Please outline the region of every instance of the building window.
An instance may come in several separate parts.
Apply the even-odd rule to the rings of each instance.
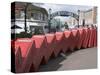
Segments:
[[[43,13],[43,22],[45,19],[45,15]]]
[[[25,11],[21,11],[20,14],[20,18],[24,18],[25,13],[23,12]]]
[[[42,13],[40,14],[41,20],[43,20],[43,14]]]
[[[31,17],[36,20],[41,20],[41,13],[31,13]]]

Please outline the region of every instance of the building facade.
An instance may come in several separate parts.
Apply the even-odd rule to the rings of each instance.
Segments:
[[[92,25],[97,25],[97,7],[93,7],[93,8],[85,11],[81,11],[80,9],[78,16],[79,14],[79,25],[83,25],[83,20],[85,25],[89,25],[94,24]],[[74,18],[73,17],[69,17],[66,21],[69,27],[72,26],[70,27],[78,25],[78,21]]]
[[[14,24],[21,27],[23,29],[15,30],[16,33],[24,32],[25,30],[24,31],[25,25],[25,11],[26,5],[27,3],[27,7],[26,12],[27,10],[26,15],[26,21],[27,29],[27,33],[31,33],[29,32],[34,33],[36,29],[42,29],[43,31],[43,29],[47,24],[48,26],[47,20],[48,16],[48,12],[43,8],[32,4],[30,3],[16,2],[15,5],[15,18],[10,19],[13,21],[11,22],[13,27]],[[13,34],[13,31],[12,32]]]
[[[97,25],[97,7],[93,7],[93,8],[86,11],[80,11],[79,18],[79,24],[82,25],[83,23],[83,19],[85,21],[85,25],[89,25],[94,24],[92,25]]]

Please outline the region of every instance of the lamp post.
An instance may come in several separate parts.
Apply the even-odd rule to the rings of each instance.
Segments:
[[[80,10],[78,10],[78,29],[79,27],[79,20]]]
[[[83,11],[83,24],[82,22],[84,28],[85,26],[85,11]]]
[[[49,8],[49,15],[48,24],[49,34],[51,30],[51,8]]]
[[[26,24],[27,20],[26,22],[27,16],[27,10],[29,3],[27,3],[25,4],[24,15],[25,13],[24,18],[24,26],[25,24],[24,28],[26,34],[27,32],[27,22]]]

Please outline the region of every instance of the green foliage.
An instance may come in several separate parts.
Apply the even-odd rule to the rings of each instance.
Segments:
[[[11,39],[22,38],[31,38],[32,36],[32,34],[23,32],[19,34],[11,34]]]
[[[34,35],[37,35],[45,33],[44,32],[42,28],[38,27],[36,29],[35,27]]]

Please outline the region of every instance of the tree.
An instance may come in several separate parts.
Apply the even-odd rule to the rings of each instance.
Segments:
[[[55,31],[60,31],[62,26],[63,25],[61,20],[59,18],[55,18],[51,20],[51,28],[57,30]]]

